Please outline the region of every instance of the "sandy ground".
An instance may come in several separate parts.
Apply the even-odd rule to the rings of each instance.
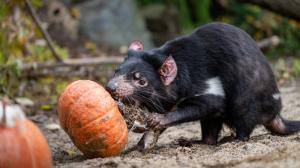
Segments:
[[[262,126],[258,126],[253,133],[249,142],[239,142],[232,140],[219,143],[217,146],[210,146],[198,143],[201,138],[200,126],[199,122],[188,123],[167,129],[161,136],[157,145],[153,151],[146,153],[141,153],[132,149],[142,134],[129,133],[129,143],[126,150],[118,157],[92,159],[86,159],[74,146],[65,132],[61,129],[55,129],[51,124],[58,124],[57,115],[39,115],[31,117],[41,128],[48,140],[53,153],[54,167],[74,168],[78,167],[107,167],[150,168],[159,167],[163,168],[168,167],[172,168],[193,167],[208,167],[212,168],[227,167],[285,167],[300,167],[300,133],[284,137],[272,135],[265,130]],[[284,109],[283,107],[282,115],[286,118],[291,119],[296,119],[300,120],[300,86],[295,84],[293,86],[281,88]],[[221,134],[223,138],[231,135],[230,130],[224,127]]]

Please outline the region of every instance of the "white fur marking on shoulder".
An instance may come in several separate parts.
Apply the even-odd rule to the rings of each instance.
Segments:
[[[273,98],[277,100],[280,99],[281,96],[280,93],[276,93],[272,95]]]
[[[219,77],[213,77],[215,78],[211,78],[206,81],[206,83],[208,87],[204,92],[204,94],[210,94],[218,96],[220,96],[224,97],[225,95],[225,94],[222,84],[221,79],[220,81]]]

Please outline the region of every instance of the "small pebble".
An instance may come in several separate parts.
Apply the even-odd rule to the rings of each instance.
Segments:
[[[53,123],[51,124],[47,124],[45,127],[49,130],[53,131],[61,129],[60,125]]]

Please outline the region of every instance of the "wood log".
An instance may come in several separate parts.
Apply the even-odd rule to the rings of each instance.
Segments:
[[[124,58],[123,56],[110,56],[108,57],[97,57],[85,58],[67,59],[62,62],[57,62],[35,63],[25,64],[21,65],[20,69],[22,73],[22,76],[29,77],[34,77],[53,76],[62,77],[79,76],[83,77],[90,76],[108,76],[112,75],[114,66],[104,66],[107,65],[114,65],[119,64],[123,62]],[[277,36],[272,36],[257,42],[258,47],[263,51],[278,45],[280,40]]]
[[[290,17],[297,20],[300,20],[300,0],[239,0],[239,1],[253,4],[258,5],[262,7],[273,11],[282,15]]]
[[[113,56],[111,57],[101,57],[83,58],[71,59],[67,59],[62,62],[56,63],[51,62],[41,63],[35,63],[25,64],[21,65],[20,70],[23,71],[28,71],[38,69],[54,68],[61,67],[69,67],[88,66],[98,65],[113,64],[117,64],[121,63],[124,59],[124,57],[118,56]]]
[[[118,56],[112,56],[110,57],[105,57],[87,58],[67,59],[62,62],[54,63],[55,62],[37,63],[24,64],[20,66],[20,68],[23,77],[36,77],[53,76],[62,77],[83,76],[94,76],[111,75],[113,71],[113,69],[103,65],[109,65],[109,64],[113,65],[120,64],[124,59],[124,57]],[[111,66],[109,67],[113,67],[115,66]]]

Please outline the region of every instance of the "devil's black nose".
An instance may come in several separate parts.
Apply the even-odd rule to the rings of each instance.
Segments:
[[[117,84],[118,83],[114,82],[111,81],[107,84],[106,89],[109,93],[114,94],[117,88]]]

